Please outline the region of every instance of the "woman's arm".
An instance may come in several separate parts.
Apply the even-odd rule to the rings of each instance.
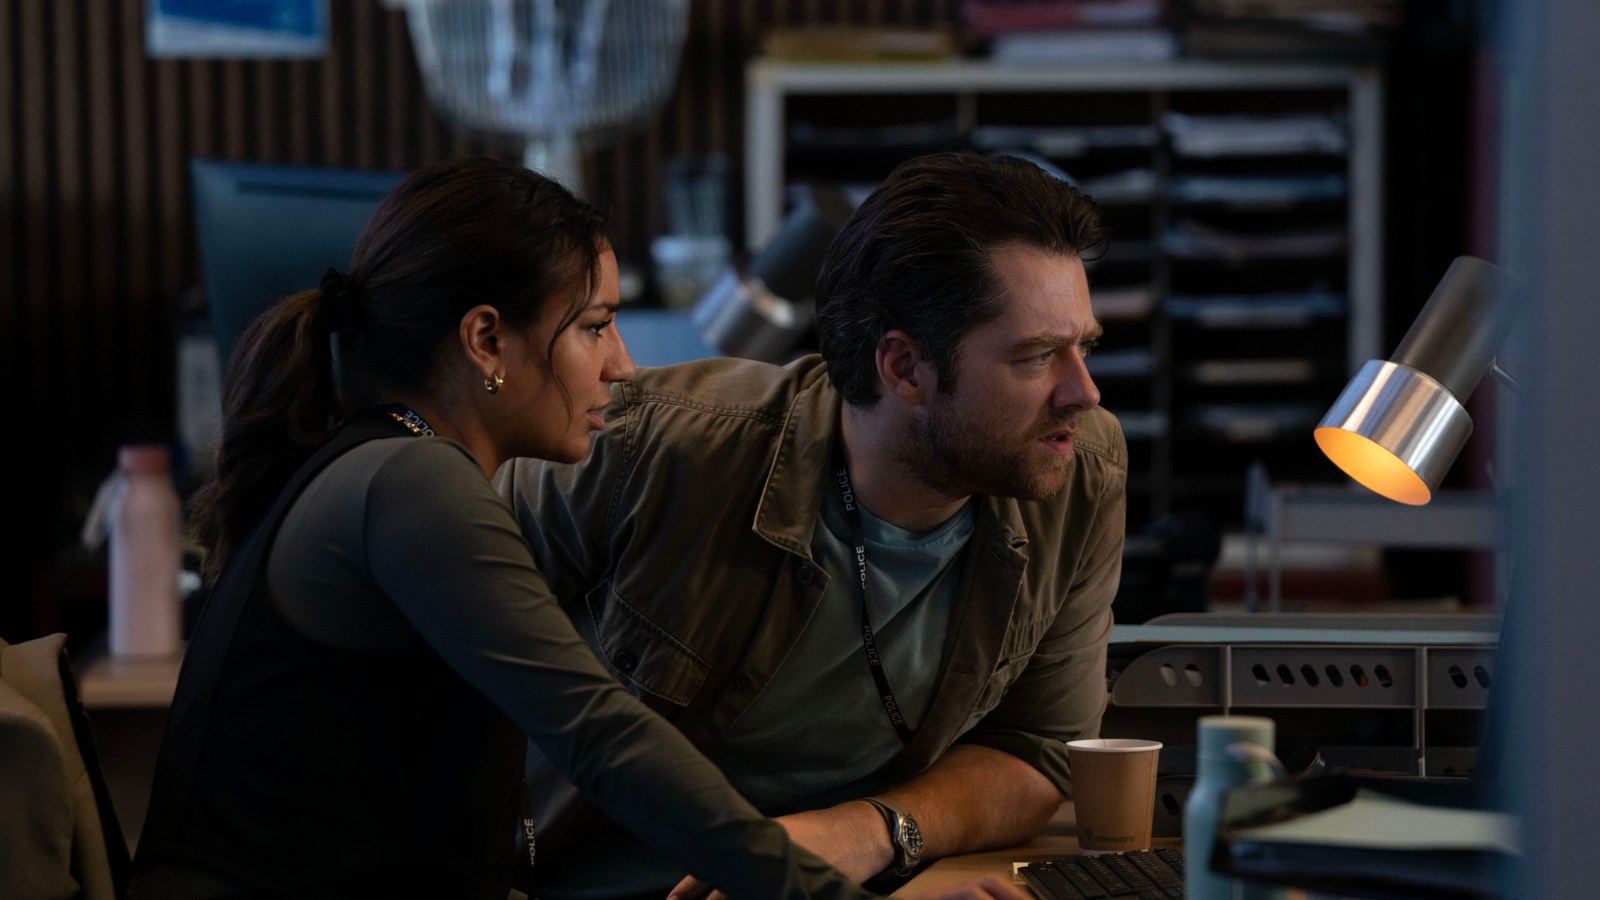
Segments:
[[[444,441],[417,440],[392,457],[373,476],[365,499],[365,553],[372,578],[441,657],[514,720],[562,772],[610,817],[682,863],[688,871],[737,898],[819,897],[857,898],[874,896],[787,839],[782,827],[760,815],[676,729],[633,697],[599,664],[549,592],[507,507],[462,448]]]

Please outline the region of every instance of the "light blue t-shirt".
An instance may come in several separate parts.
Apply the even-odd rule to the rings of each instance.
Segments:
[[[855,563],[848,522],[839,492],[829,489],[811,544],[813,559],[831,577],[816,612],[766,688],[707,754],[740,793],[769,815],[826,807],[888,788],[877,773],[901,750],[902,742],[882,704],[863,648]],[[951,614],[960,592],[962,552],[975,526],[971,502],[948,521],[925,535],[904,531],[862,510],[862,527],[867,549],[870,614],[880,659],[899,707],[913,733],[932,701]],[[642,895],[669,889],[686,873],[630,835],[596,853],[595,875],[581,893],[562,893],[564,898]]]
[[[902,742],[881,701],[863,646],[855,561],[848,518],[838,491],[829,489],[811,545],[813,559],[831,578],[815,615],[764,691],[708,754],[741,793],[769,815],[827,806],[887,787],[868,780],[901,750]],[[867,554],[867,593],[875,641],[885,675],[910,729],[915,730],[931,702],[950,617],[960,589],[960,552],[972,534],[974,518],[970,503],[949,520],[927,534],[915,534],[885,522],[859,506]]]

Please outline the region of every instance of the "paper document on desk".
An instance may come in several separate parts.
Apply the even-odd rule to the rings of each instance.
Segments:
[[[1520,841],[1514,817],[1502,812],[1437,807],[1419,804],[1361,788],[1349,802],[1274,824],[1233,830],[1234,841],[1369,848],[1383,850],[1480,850],[1514,855],[1521,854]]]

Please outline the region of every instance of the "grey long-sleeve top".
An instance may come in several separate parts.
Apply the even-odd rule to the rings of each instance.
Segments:
[[[522,728],[544,754],[613,819],[682,863],[685,870],[737,897],[874,897],[787,839],[782,827],[760,815],[684,737],[620,686],[596,660],[550,592],[510,511],[463,447],[442,437],[372,440],[339,457],[314,479],[289,512],[269,554],[268,587],[280,614],[307,636],[327,644],[352,648],[398,647],[420,635],[439,656]]]

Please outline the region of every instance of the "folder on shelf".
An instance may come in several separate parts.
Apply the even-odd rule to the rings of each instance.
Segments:
[[[1198,115],[1169,112],[1162,117],[1176,155],[1190,157],[1214,157],[1305,154],[1345,154],[1349,141],[1343,117],[1337,114],[1245,115]]]
[[[1165,308],[1169,317],[1176,321],[1190,322],[1202,328],[1286,328],[1303,327],[1319,319],[1338,317],[1345,313],[1346,299],[1342,294],[1325,291],[1305,291],[1231,295],[1174,295],[1167,298]]]
[[[1337,226],[1298,229],[1256,234],[1232,231],[1184,217],[1171,223],[1162,236],[1162,247],[1171,256],[1189,259],[1214,259],[1232,261],[1260,259],[1297,259],[1332,257],[1346,252],[1348,241],[1343,227]]]
[[[1194,382],[1207,385],[1303,384],[1314,379],[1316,372],[1315,365],[1310,359],[1253,359],[1209,360],[1194,363],[1188,367],[1186,374]]]
[[[1167,417],[1163,412],[1151,410],[1119,410],[1115,412],[1126,438],[1131,441],[1144,440],[1152,440],[1165,436],[1167,429]]]
[[[1169,180],[1168,199],[1181,203],[1216,203],[1242,206],[1261,205],[1288,205],[1301,202],[1339,200],[1347,195],[1346,177],[1336,174],[1318,175],[1242,176],[1204,175],[1178,175]]]
[[[1376,27],[1392,27],[1399,24],[1401,13],[1399,0],[1189,0],[1193,15],[1222,20],[1283,22],[1321,30],[1353,32]]]
[[[827,27],[773,28],[761,40],[762,54],[774,58],[808,61],[876,61],[937,60],[953,57],[956,52],[955,38],[947,28],[922,28],[866,27],[852,25]]]
[[[1184,40],[1190,54],[1245,58],[1378,58],[1389,45],[1390,37],[1401,18],[1400,0],[1190,0]]]
[[[1095,287],[1091,293],[1091,301],[1096,316],[1103,321],[1144,319],[1154,310],[1154,295],[1150,284],[1121,287]]]
[[[955,120],[901,122],[872,126],[820,126],[801,120],[789,122],[785,136],[786,144],[790,152],[818,151],[857,152],[864,150],[902,152],[913,154],[954,147],[960,142],[960,130]]]
[[[1099,351],[1089,356],[1086,363],[1091,375],[1097,378],[1128,377],[1143,377],[1151,374],[1155,367],[1154,353],[1146,348],[1110,351]]]
[[[1253,404],[1247,403],[1225,404],[1199,404],[1188,407],[1187,422],[1192,427],[1221,439],[1240,443],[1280,439],[1309,431],[1320,418],[1323,410],[1319,405],[1308,403],[1271,403]]]
[[[1049,157],[1075,157],[1093,150],[1120,149],[1145,149],[1157,147],[1161,140],[1161,131],[1154,125],[1059,126],[1035,126],[989,124],[976,127],[972,133],[973,146],[983,150],[1028,149]]]
[[[1081,180],[1078,185],[1080,189],[1101,204],[1130,203],[1147,203],[1155,198],[1159,183],[1157,174],[1152,168],[1144,167],[1124,170]]]
[[[1393,43],[1386,29],[1354,31],[1310,28],[1291,22],[1257,19],[1233,20],[1192,18],[1185,24],[1184,37],[1185,53],[1191,57],[1246,60],[1281,60],[1286,59],[1321,60],[1380,59]]]
[[[1142,28],[1138,29],[1070,29],[1047,31],[1011,33],[996,36],[990,41],[989,56],[991,61],[1003,65],[1104,62],[1150,62],[1171,60],[1178,55],[1179,43],[1176,33],[1166,29]]]
[[[1069,2],[1031,2],[1019,3],[1012,0],[966,0],[961,7],[962,18],[968,33],[979,35],[1085,27],[1129,26],[1155,24],[1162,20],[1164,12],[1162,0],[1073,0]]]

